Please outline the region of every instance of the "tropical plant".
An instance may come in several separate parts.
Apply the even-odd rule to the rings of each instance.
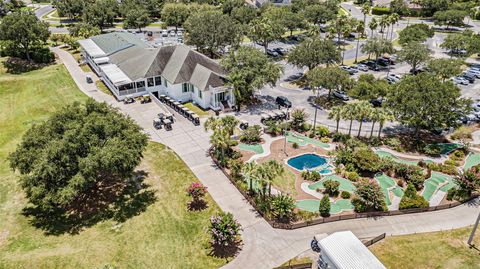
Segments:
[[[342,118],[344,114],[343,106],[334,106],[330,111],[328,115],[328,119],[334,119],[336,122],[336,128],[335,132],[338,133],[339,125],[339,123]]]
[[[261,136],[260,138],[262,128],[258,125],[252,125],[254,126],[250,126],[245,129],[240,137],[240,141],[246,143],[257,143],[261,141]]]
[[[404,194],[401,199],[399,206],[399,209],[420,208],[427,208],[429,205],[428,201],[422,196],[417,194],[417,191],[415,187],[412,183],[408,183],[407,189],[405,190]]]
[[[370,116],[374,108],[373,107],[368,101],[360,101],[355,105],[357,105],[356,110],[356,114],[355,116],[357,121],[359,121],[359,127],[357,137],[360,137],[361,131],[363,124],[363,122],[370,118]]]
[[[211,237],[211,242],[212,246],[216,246],[227,247],[233,245],[237,243],[239,239],[239,234],[241,229],[241,225],[235,220],[233,216],[230,212],[226,213],[221,212],[219,215],[211,217],[210,222],[209,232]]]
[[[303,131],[302,129],[303,125],[306,121],[308,117],[308,115],[305,111],[304,109],[294,109],[291,114],[292,124],[293,129],[301,131]]]
[[[339,190],[340,182],[334,180],[328,179],[324,181],[323,184],[325,188],[325,192],[329,194],[329,195],[333,195],[337,194]]]
[[[352,204],[353,204],[357,212],[364,212],[370,210],[384,211],[387,210],[385,198],[381,189],[376,180],[363,178],[358,180],[354,185],[356,185],[355,196],[352,200]]]
[[[331,206],[329,197],[328,195],[324,195],[320,201],[319,208],[320,215],[323,217],[328,217],[330,214],[330,210]]]
[[[272,215],[278,219],[288,219],[291,217],[296,206],[295,204],[295,200],[290,196],[285,194],[278,194],[280,195],[276,195],[271,198],[271,205]]]

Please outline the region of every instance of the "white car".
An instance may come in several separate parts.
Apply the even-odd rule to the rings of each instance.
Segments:
[[[480,70],[474,69],[470,68],[472,69],[468,69],[466,72],[466,73],[470,73],[474,75],[476,76],[474,77],[480,78]]]
[[[401,76],[396,74],[391,73],[391,75],[390,73],[387,77],[387,79],[391,79],[397,82],[401,79]]]
[[[468,85],[470,83],[467,80],[461,77],[454,77],[451,79],[454,84]]]
[[[161,34],[163,38],[164,37],[168,37],[168,31],[166,30],[162,30]]]

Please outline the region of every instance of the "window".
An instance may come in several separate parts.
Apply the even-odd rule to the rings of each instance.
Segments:
[[[148,78],[147,81],[147,86],[149,87],[153,87],[154,85],[154,79],[152,78]]]
[[[185,93],[189,91],[188,84],[187,83],[183,83],[182,86],[182,93]]]
[[[202,95],[202,91],[200,90],[198,90],[198,96],[201,100],[203,98]]]
[[[161,76],[157,76],[156,78],[155,76],[155,86],[158,86],[162,84]]]
[[[165,78],[164,81],[165,79],[164,83],[165,81],[165,87],[168,87],[168,82]]]
[[[137,84],[136,85],[137,89],[144,88],[145,86],[145,81],[139,81],[135,83]]]

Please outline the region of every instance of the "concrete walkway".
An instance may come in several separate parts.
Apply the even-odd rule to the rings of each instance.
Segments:
[[[466,204],[447,210],[399,216],[350,220],[330,223],[294,230],[284,230],[274,229],[261,217],[256,212],[235,187],[213,163],[207,153],[209,146],[209,134],[200,126],[194,126],[189,121],[175,113],[176,120],[172,131],[156,130],[152,127],[152,118],[160,111],[155,103],[143,104],[137,103],[126,105],[117,101],[112,97],[96,89],[96,85],[86,83],[85,75],[73,57],[67,52],[58,48],[52,48],[66,67],[82,92],[98,101],[106,102],[133,118],[150,136],[152,141],[162,143],[174,150],[178,155],[190,168],[203,184],[207,185],[210,194],[222,210],[233,213],[242,226],[243,249],[235,259],[223,268],[272,268],[283,263],[309,248],[310,241],[315,234],[346,230],[350,230],[361,238],[376,236],[384,232],[390,235],[397,235],[445,230],[463,227],[473,224],[479,211],[478,199],[474,204]]]

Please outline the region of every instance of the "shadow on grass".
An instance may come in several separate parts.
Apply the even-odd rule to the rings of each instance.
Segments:
[[[219,245],[211,245],[212,249],[209,255],[210,255],[217,258],[222,258],[226,260],[228,263],[229,259],[234,257],[238,254],[241,249],[242,244],[241,240],[238,240],[227,246]]]
[[[24,59],[13,57],[8,57],[8,59],[3,62],[4,67],[6,68],[6,72],[10,74],[19,74],[32,71],[43,68],[44,67],[48,65],[49,64],[39,64],[32,61],[29,61]]]
[[[324,95],[317,97],[314,98],[314,100],[315,104],[316,104],[324,109],[330,109],[335,106],[345,105],[345,102],[333,96],[333,92],[332,90],[332,95],[329,99],[328,95]]]
[[[193,200],[187,204],[187,206],[188,210],[193,211],[202,211],[208,208],[208,204],[205,200],[201,199],[197,199],[199,200]]]
[[[66,208],[50,210],[32,206],[24,208],[22,214],[30,218],[30,223],[35,227],[44,231],[47,235],[76,234],[85,228],[90,227],[102,221],[111,220],[121,223],[145,211],[149,205],[153,204],[156,200],[155,193],[144,180],[148,174],[143,171],[137,171],[133,178],[127,182],[122,182],[121,180],[113,179],[93,187],[89,193],[84,194]]]

